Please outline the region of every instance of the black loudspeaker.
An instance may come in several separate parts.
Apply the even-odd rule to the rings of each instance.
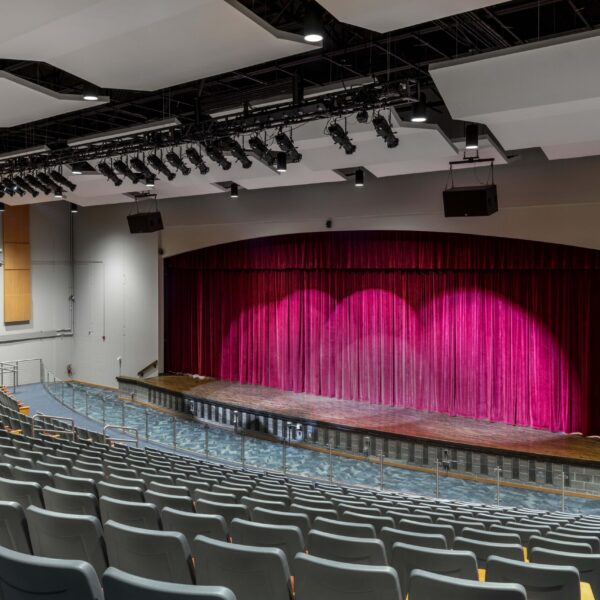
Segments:
[[[444,210],[445,217],[484,216],[488,216],[498,211],[497,192],[496,184],[491,185],[464,187],[455,187],[447,189],[443,192]]]
[[[140,233],[146,233],[155,232],[163,229],[163,225],[161,213],[157,211],[155,212],[135,213],[128,216],[127,218],[131,234]]]

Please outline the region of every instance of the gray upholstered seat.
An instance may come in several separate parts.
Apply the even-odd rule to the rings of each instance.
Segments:
[[[204,514],[192,513],[185,511],[181,511],[168,507],[164,507],[160,514],[164,531],[177,531],[184,534],[190,546],[197,535],[203,535],[210,538],[227,541],[227,525],[223,516],[214,514]]]
[[[99,501],[99,505],[102,522],[105,523],[110,520],[134,527],[157,530],[160,529],[160,521],[159,512],[155,505],[149,503],[129,502],[106,497],[101,497]]]
[[[378,566],[388,564],[384,544],[381,540],[373,538],[361,538],[342,536],[312,529],[307,536],[307,549],[309,554],[335,561]]]

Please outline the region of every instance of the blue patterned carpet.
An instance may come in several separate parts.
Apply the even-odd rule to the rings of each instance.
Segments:
[[[143,445],[172,447],[175,439],[177,452],[204,455],[207,442],[209,457],[218,460],[241,462],[242,438],[231,431],[213,427],[205,428],[204,424],[171,417],[161,412],[118,400],[115,392],[77,385],[51,389],[58,401],[41,384],[19,387],[17,396],[31,407],[31,414],[37,412],[72,417],[78,426],[101,432],[104,422],[115,425],[124,425],[137,428]],[[496,486],[449,477],[440,477],[440,498],[492,504],[496,503]],[[435,497],[435,476],[428,473],[386,466],[384,470],[384,488]],[[379,464],[333,456],[332,464],[333,480],[344,484],[380,486]],[[292,447],[287,447],[287,474],[327,479],[329,475],[329,456],[323,453]],[[282,470],[283,448],[281,444],[244,437],[245,466],[277,470]],[[560,495],[501,486],[500,501],[501,505],[519,506],[554,511],[562,509]],[[566,510],[600,515],[600,500],[566,497]]]

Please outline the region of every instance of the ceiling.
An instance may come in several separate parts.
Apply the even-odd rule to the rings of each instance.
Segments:
[[[341,89],[355,81],[384,81],[407,77],[417,82],[428,103],[429,123],[410,124],[408,108],[399,104],[389,117],[400,144],[389,150],[370,125],[348,118],[347,129],[358,150],[347,156],[324,132],[327,120],[309,122],[294,130],[294,140],[304,158],[281,175],[254,157],[250,170],[235,162],[228,172],[211,162],[209,174],[202,176],[195,170],[187,177],[180,174],[170,183],[159,178],[155,189],[161,198],[219,193],[233,180],[245,190],[343,181],[361,166],[377,178],[448,169],[448,162],[462,157],[464,150],[464,122],[481,122],[480,154],[506,164],[508,151],[540,146],[550,160],[600,153],[600,89],[596,58],[599,54],[600,3],[595,0],[514,0],[502,3],[485,0],[368,0],[322,0],[318,3],[326,36],[322,48],[305,43],[301,36],[307,0],[45,0],[20,0],[5,8],[0,26],[0,155],[42,145],[55,152],[74,138],[92,136],[174,117],[185,127],[192,127],[201,115],[227,114],[248,107],[266,106],[276,98],[290,97],[299,80],[310,94],[333,88]],[[117,188],[98,174],[71,177],[78,186],[68,199],[83,205],[129,201],[129,194],[145,188],[126,182]],[[92,86],[101,97],[98,102],[84,102],[81,95]],[[4,199],[10,203],[47,200],[25,196]]]

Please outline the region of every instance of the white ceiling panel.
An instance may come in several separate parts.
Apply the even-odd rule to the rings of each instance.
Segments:
[[[0,127],[10,127],[52,117],[57,115],[92,107],[108,102],[108,98],[103,97],[96,101],[84,101],[79,95],[61,94],[35,84],[4,71],[0,71]]]
[[[545,42],[531,44],[515,49],[490,53],[474,58],[437,64],[430,68],[430,72],[453,118],[486,124],[507,150],[535,147],[554,148],[547,153],[559,159],[561,146],[566,156],[575,156],[578,148],[584,153],[589,152],[600,139],[600,82],[598,60],[600,53],[600,32],[595,31]]]
[[[333,171],[329,170],[321,170],[315,171],[310,169],[302,163],[296,164],[288,164],[286,172],[281,174],[277,173],[272,173],[268,176],[249,179],[240,179],[236,180],[243,188],[250,189],[256,189],[302,185],[345,181],[345,178]]]
[[[500,3],[492,0],[319,0],[319,3],[339,20],[346,23],[382,33],[403,28]]]
[[[141,90],[153,90],[250,66],[314,49],[315,45],[306,43],[300,36],[285,33],[273,28],[235,0],[43,0],[20,0],[8,3],[9,16],[3,6],[3,17],[0,23],[0,58],[42,60],[102,87]]]

